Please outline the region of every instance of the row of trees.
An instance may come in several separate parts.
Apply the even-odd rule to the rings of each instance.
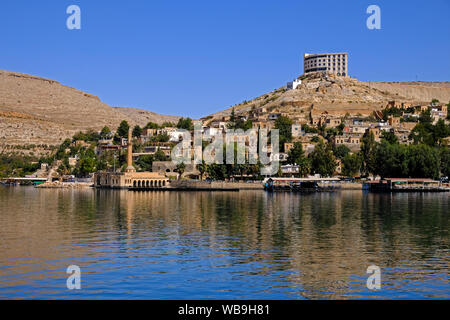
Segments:
[[[438,178],[442,175],[447,176],[450,174],[449,169],[450,164],[449,159],[449,147],[444,145],[438,146],[431,146],[427,144],[421,144],[403,145],[392,139],[390,141],[384,137],[380,143],[376,143],[373,134],[371,134],[363,138],[360,158],[361,160],[361,172],[367,175],[379,175],[382,177],[403,177],[426,178]]]
[[[450,175],[450,149],[448,146],[432,147],[426,144],[408,145],[402,145],[397,142],[388,140],[389,135],[384,136],[379,144],[376,142],[372,133],[363,139],[361,151],[357,153],[352,153],[344,145],[334,149],[332,144],[320,142],[316,145],[315,150],[308,156],[305,155],[301,143],[296,142],[293,149],[289,152],[288,163],[299,165],[299,175],[304,176],[311,174],[319,174],[323,176],[332,176],[336,169],[338,159],[342,160],[342,170],[341,174],[345,176],[356,176],[360,174],[365,176],[374,175],[378,175],[382,177],[394,177],[437,178]]]
[[[39,160],[35,157],[31,156],[27,156],[15,154],[0,154],[0,178],[6,178],[11,176],[22,177],[34,173],[40,166]]]

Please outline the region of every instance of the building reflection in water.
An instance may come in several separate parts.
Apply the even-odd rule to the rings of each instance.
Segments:
[[[373,263],[390,272],[384,275],[383,284],[394,287],[403,281],[420,281],[433,274],[448,276],[449,218],[449,195],[427,194],[365,194],[359,191],[311,194],[307,195],[286,193],[269,194],[259,191],[233,192],[137,192],[102,190],[40,190],[29,188],[12,189],[2,188],[0,192],[0,229],[3,241],[0,247],[0,261],[2,266],[9,266],[0,271],[0,276],[8,281],[0,288],[30,283],[30,276],[37,281],[53,276],[63,278],[60,269],[74,262],[82,266],[108,258],[111,252],[136,263],[142,252],[157,252],[159,260],[164,255],[175,265],[189,259],[204,259],[203,267],[222,270],[251,283],[253,277],[269,277],[271,285],[264,290],[285,293],[285,298],[330,298],[363,297],[367,295],[366,282],[366,268]],[[208,270],[193,270],[200,276]],[[427,270],[422,276],[417,270]]]

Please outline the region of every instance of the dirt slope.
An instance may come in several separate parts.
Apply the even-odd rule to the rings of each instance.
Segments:
[[[89,129],[99,130],[106,125],[112,129],[117,127],[122,120],[126,120],[133,125],[138,124],[142,126],[149,121],[160,123],[167,121],[176,121],[179,117],[169,116],[164,116],[144,110],[121,108],[114,108],[101,102],[97,96],[63,85],[56,81],[29,75],[0,70],[0,145],[47,144],[54,145],[73,135],[77,131]]]

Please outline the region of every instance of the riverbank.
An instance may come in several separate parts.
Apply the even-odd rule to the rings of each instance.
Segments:
[[[55,181],[53,182],[47,182],[37,185],[36,188],[53,189],[82,189],[93,188],[93,184],[92,183],[74,182],[63,182]]]

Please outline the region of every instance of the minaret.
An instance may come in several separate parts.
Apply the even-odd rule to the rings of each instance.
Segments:
[[[136,171],[132,164],[132,132],[131,128],[129,128],[128,135],[127,154],[127,167],[125,171],[131,173],[136,172]]]

